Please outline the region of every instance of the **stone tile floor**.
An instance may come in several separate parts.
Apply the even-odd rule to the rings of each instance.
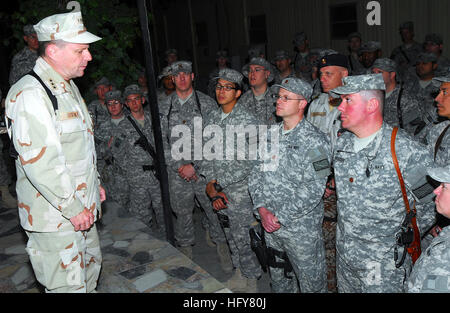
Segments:
[[[194,215],[197,243],[193,249],[193,261],[187,257],[165,240],[164,235],[155,233],[143,223],[132,217],[116,217],[118,206],[114,203],[108,203],[101,222],[98,226],[103,258],[102,269],[98,283],[97,292],[102,293],[231,293],[223,284],[231,275],[222,271],[215,248],[207,246],[205,238],[205,233],[201,225],[201,213],[197,209]],[[19,225],[17,209],[0,209],[0,293],[39,293],[44,291],[42,286],[36,281],[25,249],[27,237]],[[259,292],[263,293],[270,292],[268,276],[266,272],[258,282]]]

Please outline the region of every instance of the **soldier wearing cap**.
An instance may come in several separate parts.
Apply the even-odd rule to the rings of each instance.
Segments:
[[[312,89],[309,83],[297,78],[286,78],[281,84],[272,86],[279,88],[276,112],[283,120],[275,131],[278,135],[279,140],[271,140],[267,151],[271,151],[261,161],[261,165],[256,167],[249,181],[249,189],[253,201],[254,212],[261,221],[267,246],[274,250],[275,261],[283,264],[290,261],[294,272],[287,272],[275,264],[269,264],[270,268],[271,287],[273,292],[327,292],[324,244],[322,234],[323,209],[321,201],[328,175],[330,174],[330,146],[326,136],[304,118],[304,111],[312,94]],[[292,277],[286,279],[285,274]],[[270,137],[274,139],[273,132]]]
[[[158,76],[158,81],[161,85],[161,88],[157,90],[157,100],[159,104],[165,102],[165,99],[169,97],[175,90],[175,86],[172,80],[171,70],[171,66],[167,66],[163,68],[161,72]]]
[[[427,249],[423,251],[420,257],[416,262],[411,273],[406,286],[407,292],[412,293],[450,293],[450,227],[446,226],[439,230],[438,234],[433,240]],[[436,196],[435,202],[437,212],[450,219],[450,167],[447,165],[443,167],[437,167],[428,169],[428,173],[431,178],[441,184],[433,191]]]
[[[363,69],[359,70],[354,70],[351,75],[355,75],[370,74],[371,72],[371,68],[375,60],[381,57],[382,53],[381,48],[381,43],[377,41],[367,41],[361,45],[361,48],[359,49],[359,53],[361,60],[361,64],[363,65]]]
[[[438,87],[432,84],[432,79],[436,76],[437,64],[437,59],[436,55],[432,53],[422,52],[417,57],[415,71],[411,70],[406,73],[405,87],[409,92],[415,94],[421,103],[421,108],[422,120],[423,122],[416,127],[415,134],[416,135],[421,131],[424,126],[436,121],[438,117],[437,116],[436,109],[434,105],[434,99],[438,92]],[[418,137],[419,141],[423,138]]]
[[[230,160],[227,156],[232,151],[238,151],[240,143],[233,140],[234,146],[226,146],[221,155],[205,159],[202,163],[202,173],[207,179],[206,192],[212,201],[213,209],[223,217],[228,217],[228,223],[221,223],[231,250],[233,258],[233,264],[236,269],[233,275],[226,284],[233,292],[257,292],[257,280],[261,275],[261,268],[256,257],[250,246],[249,229],[257,223],[252,210],[252,204],[248,189],[248,179],[255,162],[249,158],[241,160],[236,156]],[[221,69],[216,80],[216,98],[221,108],[212,110],[205,123],[205,131],[211,128],[220,128],[223,142],[229,142],[230,136],[234,137],[238,130],[229,132],[230,127],[236,129],[241,128],[245,133],[245,144],[249,149],[257,149],[251,144],[257,134],[253,134],[247,129],[258,126],[258,119],[239,100],[242,90],[242,74],[232,69]],[[213,185],[220,184],[222,191],[218,191]],[[220,249],[222,245],[218,244],[219,257],[221,254]]]
[[[380,58],[374,61],[372,68],[372,73],[378,74],[382,74],[385,85],[386,86],[385,101],[383,109],[383,121],[393,126],[397,126],[404,129],[413,136],[418,125],[422,120],[423,113],[422,110],[422,105],[417,97],[404,87],[402,83],[397,81],[397,65],[392,59],[384,58]]]
[[[172,77],[176,90],[167,99],[167,103],[162,106],[168,108],[161,121],[163,135],[167,140],[165,149],[172,208],[176,216],[174,227],[175,237],[178,249],[192,259],[192,247],[195,243],[193,212],[196,198],[206,215],[209,223],[211,239],[215,242],[225,242],[225,236],[221,230],[217,216],[210,208],[211,204],[205,192],[207,180],[199,174],[201,163],[196,151],[190,147],[181,147],[183,151],[191,151],[180,156],[180,144],[186,142],[190,145],[194,141],[195,129],[203,129],[203,123],[208,116],[210,111],[217,109],[217,104],[213,99],[201,92],[194,89],[193,82],[195,77],[192,71],[192,63],[188,61],[179,61],[171,64]]]
[[[164,216],[159,182],[155,175],[156,171],[156,162],[146,149],[145,140],[155,149],[155,147],[152,124],[150,113],[148,109],[144,109],[143,104],[145,99],[141,90],[137,84],[133,84],[128,86],[124,89],[123,96],[126,106],[130,109],[130,114],[119,123],[115,132],[115,136],[110,144],[116,152],[118,165],[124,171],[129,188],[129,199],[127,207],[129,213],[137,217],[149,227],[154,227],[159,233],[164,233],[165,229]],[[156,223],[153,223],[152,216],[152,210],[156,218]],[[139,130],[143,133],[144,137],[140,137]]]
[[[220,70],[222,69],[229,68],[230,66],[229,62],[228,53],[226,50],[219,50],[216,55],[216,67],[215,69],[211,71],[208,77],[208,94],[213,100],[216,96],[215,90],[216,84],[216,79]]]
[[[437,57],[437,70],[440,70],[446,67],[450,66],[450,60],[442,54],[443,48],[443,40],[441,34],[431,33],[425,36],[424,44],[423,45],[424,51],[430,53],[434,53]]]
[[[10,86],[17,82],[20,78],[29,73],[33,68],[38,57],[38,53],[39,43],[36,33],[32,25],[26,25],[23,27],[23,31],[24,35],[23,38],[26,43],[26,45],[23,49],[13,56],[10,71],[9,78],[9,82]]]
[[[174,62],[177,62],[178,58],[178,54],[177,50],[173,48],[170,48],[165,51],[165,61],[167,62],[167,66],[171,66]]]
[[[339,103],[328,94],[330,90],[342,85],[342,78],[348,76],[348,60],[346,56],[341,54],[331,54],[325,56],[319,60],[318,65],[322,90],[322,94],[312,102],[309,106],[306,119],[323,132],[328,135],[330,142],[333,147],[337,138],[337,133],[340,128],[339,111],[335,109]]]
[[[382,74],[371,74],[345,77],[343,81],[343,85],[332,90],[331,94],[341,97],[342,101],[338,109],[341,113],[342,127],[348,130],[340,136],[334,151],[333,160],[336,185],[338,218],[336,243],[337,255],[337,280],[339,292],[382,292],[392,293],[404,291],[404,285],[411,268],[411,258],[407,252],[402,265],[400,257],[396,261],[394,252],[398,251],[397,257],[401,256],[405,246],[398,245],[397,237],[400,233],[402,224],[406,216],[406,211],[396,170],[394,166],[391,148],[392,126],[382,121],[385,85]],[[417,193],[418,188],[426,184],[426,170],[432,163],[431,158],[423,145],[415,141],[400,128],[394,140],[396,154],[404,181],[408,187],[406,195],[411,207],[415,207],[418,226],[421,232],[428,229],[434,222],[434,213],[432,207],[432,192]]]
[[[414,23],[411,21],[406,21],[399,26],[399,33],[402,40],[402,44],[393,49],[391,53],[390,58],[396,62],[399,76],[403,79],[403,76],[408,68],[414,67],[416,64],[417,55],[423,51],[422,45],[414,40]]]
[[[98,166],[102,184],[112,200],[120,204],[123,208],[127,208],[129,197],[129,189],[125,174],[124,169],[120,167],[117,161],[118,155],[121,151],[116,151],[117,147],[112,145],[112,141],[120,131],[119,129],[119,123],[127,117],[128,113],[124,108],[122,94],[119,90],[105,92],[105,103],[109,112],[110,118],[101,124],[100,124],[95,133],[98,158],[103,160],[103,167]]]
[[[275,109],[273,95],[272,91],[269,87],[269,83],[273,81],[274,77],[272,66],[267,60],[257,57],[259,58],[253,58],[248,64],[243,67],[242,72],[244,76],[248,78],[250,89],[243,94],[240,100],[249,111],[256,115],[260,122],[260,124],[268,125],[276,123]]]
[[[360,33],[358,32],[353,32],[348,35],[347,40],[347,46],[349,53],[348,57],[349,69],[349,74],[361,72],[364,68],[360,61],[359,51],[361,47],[362,41],[362,37]]]
[[[39,56],[33,70],[43,83],[30,75],[25,76],[12,86],[6,99],[6,121],[11,142],[17,153],[16,165],[18,206],[21,225],[28,235],[27,251],[37,279],[45,288],[46,292],[91,292],[95,291],[102,260],[99,242],[95,222],[101,209],[101,201],[105,200],[104,190],[100,185],[96,164],[96,156],[93,133],[93,124],[84,101],[73,79],[84,75],[84,70],[92,57],[88,49],[90,44],[101,39],[87,31],[83,24],[81,12],[70,12],[46,17],[34,26],[39,42]]]
[[[294,35],[294,38],[292,42],[294,46],[294,50],[296,51],[296,55],[294,56],[293,63],[296,76],[308,82],[312,81],[311,74],[312,68],[310,62],[308,62],[308,56],[310,52],[309,41],[305,33],[306,32],[299,32]]]
[[[294,69],[291,65],[291,58],[287,52],[288,51],[282,50],[278,50],[276,53],[272,63],[275,63],[276,67],[277,70],[275,75],[274,82],[276,84],[280,84],[283,79],[292,77],[292,78],[296,77]]]
[[[105,101],[105,94],[108,92],[113,90],[113,85],[106,77],[102,77],[94,83],[94,92],[97,96],[97,99],[89,103],[88,108],[94,123],[94,129],[98,128],[100,124],[108,120],[109,118],[109,113]]]

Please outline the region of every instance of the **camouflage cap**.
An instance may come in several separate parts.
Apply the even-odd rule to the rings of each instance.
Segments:
[[[447,183],[450,182],[450,167],[448,166],[445,167],[429,168],[427,171],[430,177],[435,180],[439,182],[443,182]]]
[[[172,75],[176,75],[181,72],[190,73],[192,73],[192,62],[188,61],[177,61],[170,65],[171,69]]]
[[[360,38],[358,39],[362,40],[362,36],[361,33],[357,32],[353,32],[351,33],[347,36],[347,40],[349,41],[353,38]]]
[[[290,56],[288,52],[284,50],[279,50],[275,52],[275,57],[274,57],[272,62],[276,62],[277,61],[286,59],[290,59]]]
[[[161,72],[158,76],[158,80],[160,80],[165,77],[172,75],[172,73],[171,66],[167,66],[163,68]]]
[[[375,52],[373,51],[381,50],[381,43],[377,41],[367,41],[362,44],[359,50],[359,53],[368,52]]]
[[[281,84],[276,84],[271,87],[273,89],[278,88],[282,88],[294,93],[300,96],[303,96],[307,101],[308,102],[310,101],[313,90],[310,84],[299,78],[290,77],[282,80]]]
[[[178,55],[178,54],[177,50],[173,48],[170,48],[165,51],[165,55],[166,57],[171,54],[173,54]]]
[[[248,51],[248,55],[250,59],[256,58],[257,57],[261,57],[259,56],[264,54],[264,51],[263,53],[262,48],[257,46],[253,46],[255,47],[251,47]]]
[[[302,31],[303,32],[297,32],[294,36],[294,38],[292,42],[295,46],[298,46],[304,43],[307,39],[307,38],[306,34]]]
[[[109,80],[105,77],[101,77],[100,79],[95,82],[94,87],[96,88],[101,85],[110,86],[112,85]]]
[[[424,43],[430,42],[436,45],[440,45],[444,43],[443,42],[442,36],[436,33],[430,33],[425,36]]]
[[[352,94],[357,93],[364,90],[384,90],[386,89],[382,74],[366,74],[368,75],[363,75],[347,76],[342,79],[343,85],[336,88],[330,91],[331,95],[336,98],[341,95]]]
[[[132,84],[125,87],[123,94],[123,98],[125,99],[130,95],[134,94],[143,95],[142,91],[138,85],[136,84]]]
[[[218,52],[217,50],[216,56],[216,60],[220,58],[228,58],[228,52],[225,50],[219,50]]]
[[[411,31],[414,31],[414,23],[411,21],[407,21],[400,24],[399,28],[400,32],[402,29],[407,29]]]
[[[105,93],[105,102],[107,102],[111,100],[117,100],[121,102],[122,102],[122,95],[120,90],[115,90],[113,91],[109,91]]]
[[[448,67],[444,73],[444,71],[440,72],[440,76],[434,77],[432,79],[432,84],[437,87],[440,87],[441,84],[450,82],[450,67]]]
[[[396,72],[397,65],[395,61],[389,58],[379,58],[375,60],[371,68],[372,69],[377,68],[383,71],[390,72]]]
[[[33,26],[34,25],[28,24],[23,27],[23,32],[25,36],[29,36],[35,34],[36,34],[36,32]]]
[[[240,86],[242,85],[243,75],[237,71],[233,69],[227,68],[220,70],[217,77],[214,78],[217,79],[221,79],[234,83],[239,84]]]
[[[267,80],[270,83],[274,78],[273,70],[271,65],[266,59],[259,57],[255,57],[257,58],[252,58],[248,64],[244,65],[243,69],[242,67],[242,72],[244,76],[248,78],[249,71],[250,67],[250,65],[259,65],[264,67],[266,69],[264,70],[270,71],[270,74]]]
[[[424,63],[435,62],[436,64],[437,60],[437,56],[433,53],[426,52],[422,52],[417,55],[416,63],[422,62]]]
[[[101,39],[101,38],[87,31],[83,23],[81,12],[70,12],[68,13],[56,14],[45,18],[35,25],[34,26],[39,41],[63,40],[63,41],[71,43],[87,44],[95,42]]]

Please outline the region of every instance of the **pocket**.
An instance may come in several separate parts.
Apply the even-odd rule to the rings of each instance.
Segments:
[[[63,120],[59,122],[61,132],[60,134],[62,149],[68,163],[75,161],[82,160],[87,157],[87,148],[88,146],[86,141],[87,125],[79,118],[75,118],[73,119]]]

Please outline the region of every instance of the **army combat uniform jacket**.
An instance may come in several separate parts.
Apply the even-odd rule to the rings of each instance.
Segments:
[[[441,232],[439,236],[435,237],[428,248],[422,252],[421,257],[416,261],[407,284],[407,291],[411,293],[413,292],[432,293],[450,293],[450,227],[446,226]]]
[[[277,120],[277,116],[275,114],[275,101],[276,101],[273,97],[273,91],[268,87],[264,95],[263,99],[257,100],[253,93],[251,89],[247,91],[243,94],[239,100],[244,106],[246,109],[256,115],[259,120],[259,123],[263,125],[269,125],[276,124]]]
[[[334,167],[337,197],[337,206],[338,218],[336,242],[337,258],[337,279],[340,292],[403,292],[403,284],[410,270],[411,259],[407,254],[404,266],[396,269],[394,259],[394,250],[396,243],[396,236],[405,217],[406,213],[399,182],[391,155],[391,141],[392,127],[384,122],[383,126],[369,145],[358,152],[354,152],[354,134],[346,132],[341,135],[334,152]],[[432,160],[424,146],[416,142],[400,128],[395,143],[399,166],[404,179],[411,208],[415,207],[417,211],[417,221],[421,234],[434,223],[434,205],[432,201],[432,188],[420,199],[411,193],[422,185],[426,176],[426,169],[432,165]],[[402,252],[399,247],[400,257]]]
[[[14,84],[22,77],[27,74],[32,70],[35,65],[36,61],[38,57],[37,51],[32,51],[27,45],[12,58],[9,80],[10,86]]]
[[[9,123],[9,135],[18,155],[16,162],[17,180],[16,186],[20,219],[22,227],[27,231],[46,232],[55,232],[67,228],[74,230],[69,219],[79,214],[86,208],[96,216],[100,209],[99,182],[96,164],[96,153],[94,144],[93,125],[85,103],[78,89],[72,80],[68,83],[42,59],[38,58],[34,70],[58,100],[58,111],[54,111],[52,104],[44,89],[36,79],[27,75],[20,80],[10,89],[6,101],[6,116]]]

